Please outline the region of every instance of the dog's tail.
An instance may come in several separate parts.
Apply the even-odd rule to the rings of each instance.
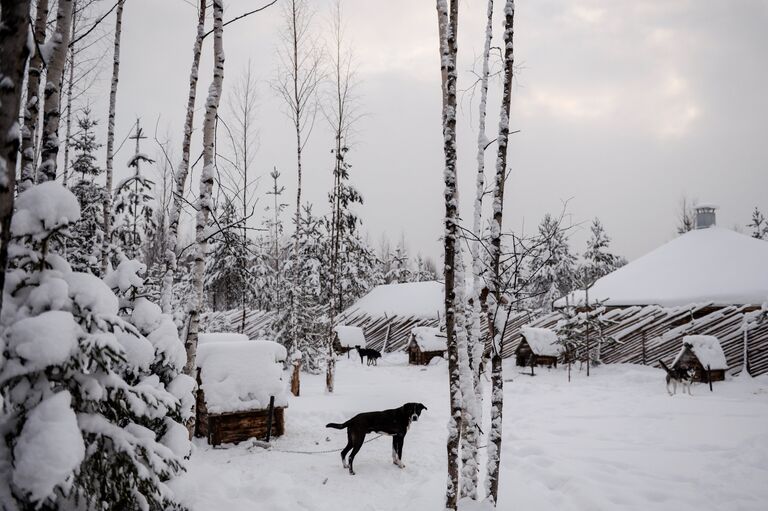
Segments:
[[[328,423],[325,428],[343,429],[347,428],[347,424],[346,422],[342,424],[334,423]]]
[[[664,370],[669,374],[671,375],[671,369],[662,361],[664,360],[659,359],[659,363]]]

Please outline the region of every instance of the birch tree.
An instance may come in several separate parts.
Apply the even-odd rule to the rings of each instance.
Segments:
[[[191,138],[193,129],[194,115],[199,67],[203,41],[205,34],[205,26],[206,0],[199,1],[197,29],[193,49],[193,57],[189,80],[189,88],[182,146],[182,154],[175,178],[175,189],[169,215],[167,245],[165,252],[165,274],[163,278],[161,293],[161,308],[164,313],[172,313],[173,287],[177,263],[176,250],[179,235],[178,228],[185,185],[189,170]]]
[[[290,351],[294,349],[297,339],[299,314],[296,308],[300,306],[294,291],[298,285],[300,261],[300,238],[302,179],[302,153],[314,124],[317,111],[316,95],[322,79],[321,64],[321,53],[310,31],[313,14],[308,0],[289,0],[284,9],[285,27],[282,36],[282,44],[278,51],[280,62],[276,81],[274,87],[285,103],[287,114],[293,124],[295,130],[297,173],[296,207],[294,220],[296,232],[294,237],[293,256],[291,267],[291,286],[289,290],[287,343]]]
[[[189,313],[189,326],[186,341],[187,362],[184,370],[184,374],[193,375],[196,364],[196,353],[198,340],[199,318],[203,303],[204,274],[205,270],[205,257],[208,243],[205,231],[213,208],[212,197],[215,169],[215,138],[217,114],[222,92],[225,58],[223,46],[223,0],[213,0],[214,52],[214,60],[213,79],[209,88],[203,127],[203,168],[200,179],[198,200],[196,206],[196,250],[193,269],[193,282],[194,294]]]
[[[482,211],[485,192],[485,152],[489,144],[486,134],[486,121],[489,72],[489,60],[492,40],[493,0],[488,0],[486,25],[480,82],[480,93],[477,147],[477,168],[473,220],[473,238],[470,244],[470,251],[472,259],[472,294],[470,298],[469,339],[468,345],[476,405],[476,410],[481,410],[482,390],[480,374],[484,349],[484,343],[482,337],[482,312],[481,299],[485,285],[483,279],[484,267],[480,249],[482,238]],[[474,429],[462,438],[462,460],[472,460],[471,464],[465,463],[461,491],[461,496],[478,499],[477,488],[479,474],[478,445],[480,436],[479,425],[480,416],[474,420]]]
[[[41,160],[36,179],[37,183],[56,180],[57,161],[59,146],[58,132],[60,116],[60,85],[62,81],[70,37],[73,8],[73,0],[60,0],[58,3],[56,19],[56,27],[52,37],[53,48],[47,63],[46,81],[44,91],[43,121],[41,136]]]
[[[20,108],[24,70],[27,59],[32,49],[27,45],[28,23],[30,4],[29,0],[24,1],[14,0],[1,0],[0,5],[0,81],[3,85],[0,89],[0,311],[2,311],[5,277],[8,260],[8,245],[10,241],[10,228],[13,211],[17,161],[19,146],[19,131],[18,116]]]
[[[459,359],[455,321],[456,287],[456,257],[458,222],[458,200],[456,182],[456,106],[457,74],[456,69],[458,14],[458,0],[442,0],[437,0],[437,7],[440,41],[443,104],[442,117],[445,165],[444,175],[445,187],[444,256],[445,320],[446,325],[449,371],[450,418],[448,423],[447,454],[447,482],[445,504],[446,509],[456,510],[459,490],[459,449],[462,412]]]
[[[28,67],[27,76],[27,97],[23,115],[23,120],[21,150],[21,170],[18,188],[20,193],[34,184],[35,178],[36,154],[34,140],[39,127],[40,107],[41,102],[40,93],[40,86],[45,64],[43,58],[41,48],[45,47],[46,30],[49,10],[48,0],[38,0],[36,7],[36,14],[33,33],[35,48],[31,49],[31,56]]]
[[[504,191],[506,178],[509,129],[509,116],[511,100],[514,61],[513,42],[514,0],[506,0],[504,11],[504,43],[503,90],[500,112],[493,200],[493,217],[491,223],[490,257],[491,265],[491,283],[490,290],[494,296],[496,308],[494,317],[489,317],[489,329],[492,335],[491,363],[492,367],[491,423],[488,441],[488,457],[486,483],[486,497],[495,507],[498,497],[499,475],[502,441],[503,385],[502,362],[502,348],[503,332],[497,326],[496,320],[502,309],[502,289],[500,280],[500,265]]]
[[[106,274],[109,262],[112,226],[113,161],[114,149],[115,116],[120,60],[120,48],[123,8],[125,0],[118,0],[115,21],[113,64],[111,83],[107,131],[106,158],[105,174],[106,178],[106,192],[103,205],[104,225],[104,239],[102,249],[102,257],[101,268],[102,274]]]

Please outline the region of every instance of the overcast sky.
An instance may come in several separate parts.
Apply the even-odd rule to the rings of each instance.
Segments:
[[[768,94],[768,3],[764,0],[707,0],[671,1],[613,0],[594,1],[537,0],[516,2],[515,35],[516,82],[512,101],[511,128],[519,130],[510,144],[511,180],[507,183],[505,225],[532,230],[546,212],[559,212],[566,200],[573,223],[585,223],[571,236],[576,250],[584,249],[586,222],[599,215],[613,239],[615,251],[632,259],[673,238],[679,200],[683,195],[719,205],[718,224],[728,227],[747,224],[754,205],[768,211]],[[404,234],[412,251],[438,257],[443,203],[440,85],[436,13],[433,0],[345,0],[345,17],[358,65],[360,107],[367,115],[359,122],[348,160],[352,165],[352,180],[367,201],[358,211],[374,242],[385,232],[394,241]],[[122,141],[139,115],[151,134],[159,117],[160,136],[170,136],[179,155],[196,11],[186,0],[128,0],[125,7],[121,73],[117,115],[117,138]],[[225,89],[234,85],[250,59],[259,80],[259,149],[256,159],[257,171],[265,176],[275,165],[283,174],[287,203],[295,199],[295,157],[292,128],[269,84],[277,65],[275,50],[282,21],[278,5],[226,28],[224,42],[226,54]],[[331,180],[333,136],[321,120],[309,139],[304,169],[305,197],[324,213]],[[475,162],[477,106],[469,94],[462,96],[459,137],[459,172],[463,216],[470,225]],[[486,1],[464,0],[460,7],[459,88],[466,88],[474,81],[471,70],[482,47]],[[200,109],[210,80],[210,46],[205,47],[198,101]],[[490,87],[489,139],[496,130],[500,84]],[[327,33],[329,0],[311,1],[316,6],[315,29]],[[260,5],[254,0],[226,0],[226,19]],[[108,75],[94,99],[96,111],[107,108]],[[494,43],[500,44],[501,26],[498,15]],[[130,156],[125,148],[117,158],[119,167]],[[201,151],[197,139],[193,159]],[[504,1],[496,0],[497,15]],[[487,152],[491,168],[494,151]]]

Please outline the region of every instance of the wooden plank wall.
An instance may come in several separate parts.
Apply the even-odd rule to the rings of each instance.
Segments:
[[[607,363],[631,363],[657,365],[659,358],[670,363],[681,347],[684,335],[703,334],[718,336],[731,370],[738,374],[743,363],[743,327],[745,318],[753,318],[757,314],[742,306],[716,308],[709,304],[695,304],[681,307],[639,306],[613,309],[606,311],[605,318],[612,323],[603,333],[616,340],[615,344],[603,346],[600,358]],[[369,347],[386,352],[406,350],[412,328],[416,326],[441,327],[441,320],[435,317],[401,316],[372,317],[353,309],[339,317],[338,323],[363,328]],[[562,316],[555,311],[535,318],[523,311],[509,316],[505,329],[501,356],[507,358],[512,356],[522,338],[521,331],[523,326],[555,328]],[[768,321],[749,329],[748,333],[749,359],[752,375],[768,373]],[[258,338],[270,330],[275,315],[271,312],[247,310],[245,332],[250,338]],[[242,310],[214,313],[224,316],[231,326],[232,331],[239,331],[242,319]],[[484,323],[484,336],[488,329]]]

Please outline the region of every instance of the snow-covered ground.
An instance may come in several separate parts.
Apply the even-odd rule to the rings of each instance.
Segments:
[[[628,365],[605,366],[594,370],[589,378],[575,370],[570,384],[563,369],[541,371],[534,377],[523,375],[507,360],[505,391],[503,457],[499,509],[557,510],[699,510],[703,509],[762,510],[768,506],[768,378],[717,383],[713,394],[703,385],[695,385],[692,397],[679,394],[671,398],[665,391],[663,373],[657,369]],[[338,361],[336,391],[332,396],[324,393],[324,376],[303,376],[301,397],[292,399],[286,414],[286,435],[273,442],[273,451],[242,445],[214,449],[198,440],[187,473],[172,484],[185,503],[195,510],[377,510],[442,510],[445,481],[445,445],[448,404],[446,362],[424,368],[407,365],[405,354],[394,354],[381,359],[378,367],[361,366],[357,357]],[[391,440],[386,436],[366,444],[355,459],[356,476],[351,476],[342,467],[338,453],[308,455],[277,452],[281,450],[317,451],[344,447],[347,433],[323,427],[329,421],[341,422],[358,412],[395,407],[409,401],[423,402],[428,408],[405,437],[403,470],[391,463]]]

